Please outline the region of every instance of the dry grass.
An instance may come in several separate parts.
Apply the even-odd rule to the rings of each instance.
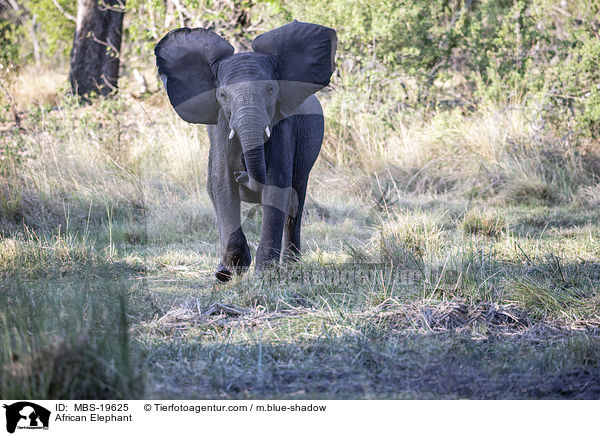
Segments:
[[[577,193],[577,199],[582,205],[590,207],[600,207],[600,183],[594,185],[588,186],[581,186]]]
[[[49,107],[56,106],[62,101],[61,90],[66,90],[67,78],[67,72],[49,68],[44,66],[34,65],[28,65],[20,69],[18,76],[12,83],[10,89],[14,97],[18,110],[23,111],[30,110],[32,106],[40,106]]]
[[[598,155],[582,145],[577,145],[565,140],[539,123],[536,113],[525,106],[503,107],[490,104],[482,104],[475,113],[464,114],[459,110],[434,114],[428,119],[408,118],[401,113],[389,114],[365,113],[366,102],[359,95],[341,92],[331,97],[331,103],[327,107],[328,125],[322,157],[333,165],[354,167],[368,173],[387,173],[393,181],[394,188],[402,192],[419,193],[431,192],[436,193],[451,192],[461,195],[486,198],[498,195],[501,199],[516,202],[571,200],[579,186],[592,183],[597,176],[593,162],[598,161]]]

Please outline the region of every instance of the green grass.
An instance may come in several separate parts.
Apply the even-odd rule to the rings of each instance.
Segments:
[[[161,101],[136,104],[126,99],[85,107],[65,103],[58,111],[32,113],[24,131],[2,136],[2,146],[14,148],[14,157],[0,161],[2,234],[0,244],[0,397],[34,398],[600,398],[600,213],[594,203],[596,183],[590,174],[554,155],[543,155],[518,114],[513,117],[485,112],[464,116],[434,118],[429,124],[386,131],[368,123],[351,128],[376,130],[367,144],[356,134],[354,146],[369,151],[350,162],[354,148],[331,132],[312,176],[303,232],[304,254],[301,263],[258,276],[251,273],[222,285],[212,275],[218,260],[218,230],[205,188],[207,143],[203,131],[177,120]],[[243,205],[241,218],[253,253],[258,245],[261,214],[255,206]]]
[[[3,398],[70,398],[89,399],[100,398],[113,399],[139,397],[145,390],[141,352],[138,346],[131,342],[129,331],[129,301],[139,285],[96,274],[92,276],[75,274],[66,279],[53,279],[31,280],[16,278],[4,280],[1,287],[0,302],[3,308],[0,314],[0,392]]]

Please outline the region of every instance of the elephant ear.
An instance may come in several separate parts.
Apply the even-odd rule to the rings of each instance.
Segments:
[[[299,22],[295,20],[290,23],[259,36],[253,41],[252,46],[254,51],[274,56],[277,61],[277,77],[280,89],[279,102],[279,109],[283,117],[291,116],[307,97],[328,85],[332,74],[335,68],[335,55],[337,43],[336,30],[316,24]]]
[[[181,118],[190,123],[217,124],[218,107],[215,94],[216,84],[215,70],[219,61],[233,54],[234,48],[225,40],[213,32],[202,28],[179,28],[171,31],[160,40],[154,51],[156,56],[158,71],[165,87],[170,101],[175,110]]]

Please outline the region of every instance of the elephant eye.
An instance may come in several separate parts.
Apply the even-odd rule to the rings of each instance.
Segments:
[[[271,86],[270,86],[267,91],[269,94],[272,94],[274,90],[275,89]]]
[[[222,91],[219,94],[220,98],[224,100],[228,99],[227,98],[226,94]]]

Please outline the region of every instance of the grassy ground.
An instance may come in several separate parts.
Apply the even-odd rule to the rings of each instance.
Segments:
[[[159,93],[145,100],[123,98],[86,107],[66,101],[50,112],[41,106],[28,113],[21,128],[2,131],[0,207],[3,233],[0,242],[0,397],[309,398],[600,398],[600,195],[591,154],[532,123],[526,110],[483,109],[475,114],[440,114],[429,121],[391,118],[385,129],[334,95],[325,97],[327,109],[341,116],[329,116],[326,143],[312,177],[303,233],[304,255],[300,264],[262,276],[246,275],[224,285],[214,280],[218,236],[214,215],[205,190],[207,145],[204,130],[178,121]],[[252,250],[256,250],[260,228],[260,208],[243,205],[243,225]]]

